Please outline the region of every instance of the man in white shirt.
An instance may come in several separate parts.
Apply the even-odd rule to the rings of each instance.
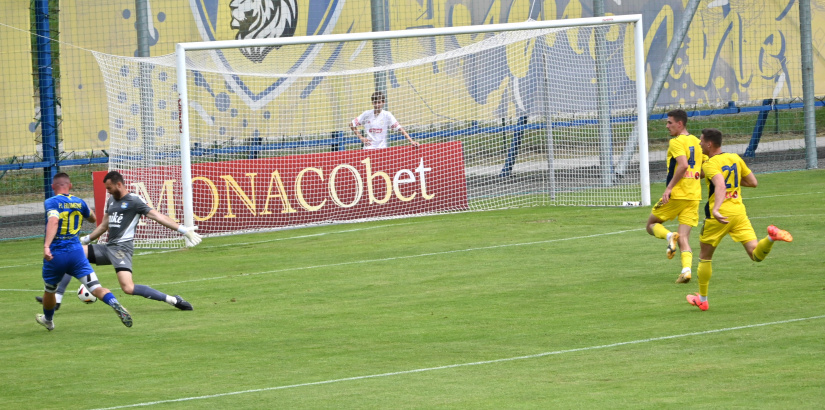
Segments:
[[[388,146],[387,141],[388,132],[390,128],[396,129],[403,134],[406,139],[410,141],[411,145],[418,146],[418,142],[413,140],[407,132],[400,125],[391,112],[383,110],[385,102],[385,97],[382,91],[377,91],[372,94],[371,100],[375,109],[365,111],[351,122],[350,127],[356,135],[363,143],[365,149],[372,149],[385,148]],[[358,126],[363,126],[366,137],[359,131]]]

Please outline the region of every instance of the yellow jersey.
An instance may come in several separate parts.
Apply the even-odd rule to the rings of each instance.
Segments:
[[[680,135],[670,140],[667,155],[668,174],[666,184],[669,184],[673,177],[676,168],[678,164],[676,158],[680,156],[685,156],[688,164],[688,168],[682,178],[672,190],[669,198],[676,199],[701,200],[701,180],[700,173],[703,163],[706,158],[702,153],[699,139],[693,135]]]
[[[743,177],[751,174],[751,171],[739,155],[732,153],[721,153],[712,157],[703,165],[702,169],[707,180],[709,189],[708,202],[705,206],[705,214],[706,218],[712,218],[711,211],[715,203],[715,199],[716,195],[724,195],[725,199],[720,208],[720,213],[725,216],[746,215],[746,210],[742,201],[741,188],[740,184]],[[716,174],[720,174],[725,178],[726,190],[724,193],[715,192],[715,186],[711,180]]]

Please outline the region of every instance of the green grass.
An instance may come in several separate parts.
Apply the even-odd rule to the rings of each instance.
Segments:
[[[708,312],[702,312],[686,303],[684,297],[697,289],[696,279],[687,285],[674,284],[680,263],[665,258],[665,243],[643,232],[649,209],[549,207],[444,215],[205,239],[199,247],[165,253],[140,251],[135,258],[136,282],[188,298],[196,310],[184,313],[164,304],[114,292],[134,316],[134,328],[125,328],[102,302],[84,306],[70,294],[56,317],[56,329],[49,333],[32,320],[40,310],[33,297],[40,294],[40,239],[2,242],[0,348],[0,408],[95,408],[170,401],[149,406],[161,408],[609,408],[823,408],[825,309],[825,218],[825,170],[759,175],[759,188],[744,191],[749,213],[760,238],[772,222],[794,233],[794,243],[777,243],[764,263],[750,262],[741,246],[726,239],[715,254]],[[105,287],[117,286],[110,268],[96,269]],[[698,228],[690,241],[698,250]],[[654,196],[662,193],[662,184],[653,186]]]

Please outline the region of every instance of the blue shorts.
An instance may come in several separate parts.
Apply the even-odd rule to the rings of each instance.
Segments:
[[[65,274],[69,274],[78,279],[86,276],[94,272],[81,246],[66,249],[64,252],[53,253],[53,259],[49,261],[44,260],[42,271],[42,276],[45,283],[53,285],[57,285]]]

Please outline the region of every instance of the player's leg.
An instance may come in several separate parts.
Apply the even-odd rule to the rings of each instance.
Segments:
[[[72,276],[66,273],[61,280],[55,293],[56,303],[55,310],[59,309],[62,302],[63,297],[70,282],[71,282]]]
[[[68,274],[65,274],[58,285],[55,295],[56,302],[55,306],[55,310],[59,310],[66,289],[72,278],[72,276]],[[40,296],[36,296],[36,301],[42,304],[44,299]]]
[[[54,329],[53,317],[56,309],[55,308],[56,303],[55,294],[59,282],[63,275],[62,262],[62,258],[45,261],[42,268],[42,276],[44,283],[44,292],[42,298],[43,309],[43,314],[36,314],[36,322],[50,331]]]
[[[45,283],[42,301],[43,301],[43,314],[36,314],[36,322],[43,326],[50,331],[54,329],[54,324],[53,319],[56,303],[54,295],[57,288],[57,284]]]
[[[722,224],[713,219],[706,219],[702,227],[700,234],[700,250],[699,263],[697,269],[697,273],[699,285],[699,293],[687,295],[686,299],[690,304],[698,307],[703,311],[709,308],[708,298],[709,284],[712,274],[712,258],[716,248],[723,238],[727,233],[726,224]]]
[[[793,242],[792,235],[787,231],[780,229],[773,225],[768,227],[768,236],[756,242],[749,247],[746,243],[745,248],[752,260],[759,262],[765,259],[770,252],[775,241]]]
[[[699,308],[700,310],[705,311],[709,309],[708,294],[709,284],[712,274],[712,256],[716,248],[710,244],[700,243],[700,260],[697,268],[699,287],[699,292],[691,295],[687,295],[686,298],[689,303]]]
[[[679,234],[675,232],[672,232],[662,225],[665,221],[672,219],[672,217],[668,215],[668,204],[662,204],[660,200],[653,209],[646,223],[646,229],[649,234],[660,239],[665,239],[668,243],[666,254],[670,260],[676,252],[677,242],[679,238]]]
[[[682,269],[675,283],[687,283],[691,280],[692,274],[692,260],[693,256],[692,249],[689,242],[690,235],[692,228],[698,226],[698,213],[700,201],[681,200],[682,208],[678,218],[680,224],[678,229],[679,237],[678,244],[681,252],[680,255]]]
[[[106,288],[101,285],[95,273],[87,262],[86,264],[89,268],[82,267],[79,271],[78,275],[84,275],[77,278],[90,290],[90,292],[112,308],[118,316],[123,324],[128,327],[132,327],[133,321],[131,315],[119,302],[109,289]]]
[[[679,236],[678,241],[679,247],[681,251],[680,256],[682,269],[679,276],[676,281],[676,283],[687,283],[691,280],[692,274],[692,258],[693,256],[692,249],[689,244],[690,233],[692,228],[690,225],[680,224],[678,230]]]
[[[171,296],[166,294],[146,285],[134,284],[131,270],[124,269],[117,271],[117,277],[124,292],[131,295],[141,296],[148,299],[165,302],[181,310],[193,310],[192,305],[186,301],[179,295]]]

